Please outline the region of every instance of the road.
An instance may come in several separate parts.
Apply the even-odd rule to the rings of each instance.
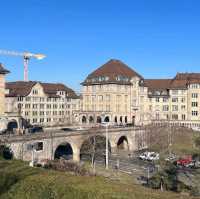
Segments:
[[[117,171],[117,170],[125,173],[139,177],[140,176],[151,177],[157,170],[152,162],[148,162],[146,161],[140,160],[136,157],[119,156],[119,155],[112,154],[109,158],[109,168],[111,168]],[[95,161],[97,165],[104,167],[105,167],[105,158],[101,157],[97,157]],[[84,156],[80,159],[83,161],[90,161],[90,158],[86,156]]]

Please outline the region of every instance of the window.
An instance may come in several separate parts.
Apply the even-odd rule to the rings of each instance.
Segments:
[[[26,97],[25,99],[26,101],[30,101],[32,99],[30,97]]]
[[[169,106],[167,105],[163,105],[163,111],[169,111]]]
[[[192,116],[198,116],[198,111],[192,111]]]
[[[172,107],[172,111],[178,111],[178,105],[173,105]]]
[[[181,110],[185,110],[186,108],[186,106],[185,105],[181,105]]]
[[[192,98],[198,98],[198,93],[192,93]]]
[[[37,123],[37,118],[33,118],[33,123]]]
[[[30,104],[25,104],[25,108],[30,108]]]
[[[192,102],[192,107],[198,107],[198,102]]]
[[[182,114],[182,120],[185,120],[186,119],[186,115],[184,114]]]
[[[37,104],[33,104],[32,106],[33,110],[34,108],[37,109]]]
[[[178,98],[172,98],[172,102],[178,102]]]
[[[23,101],[23,97],[18,97],[18,101]]]
[[[35,95],[39,94],[38,93],[38,90],[33,89],[32,93]]]
[[[195,89],[199,88],[199,84],[191,84],[190,87],[191,88]]]
[[[164,97],[163,100],[163,102],[168,102],[168,98]]]
[[[40,123],[43,123],[44,122],[44,118],[40,118]]]
[[[159,102],[159,98],[156,98],[156,102]]]
[[[33,116],[37,116],[37,111],[33,111],[32,114]]]
[[[40,111],[40,115],[43,116],[44,115],[44,111]]]
[[[185,101],[185,97],[182,97],[181,100],[182,103],[186,102]]]
[[[25,116],[28,116],[29,114],[29,112],[25,111]]]
[[[44,109],[44,104],[40,104],[40,109]]]
[[[172,119],[174,120],[178,120],[178,114],[172,114]]]

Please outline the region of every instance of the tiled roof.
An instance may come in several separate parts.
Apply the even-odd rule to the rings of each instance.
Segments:
[[[200,83],[200,73],[177,73],[177,75],[172,79],[145,79],[143,84],[151,90],[158,90],[175,89],[186,89],[189,84],[196,83]]]
[[[4,64],[0,63],[0,74],[6,74],[10,72],[11,71],[6,70],[3,65]]]
[[[67,97],[72,98],[78,98],[78,97],[74,91],[63,84],[57,83],[45,83],[34,81],[24,82],[26,81],[18,81],[14,82],[10,82],[6,83],[6,89],[10,90],[9,91],[9,94],[5,95],[8,97],[25,96],[29,95],[33,86],[38,83],[43,87],[45,93],[50,97],[60,97],[57,95],[57,91],[65,91],[67,95]]]
[[[136,76],[140,78],[142,78],[142,76],[140,75],[128,66],[121,61],[120,60],[112,59],[106,63],[87,76],[86,80],[83,83],[83,85],[87,84],[91,84],[102,83],[100,84],[109,83],[123,83],[127,82],[122,80],[121,82],[117,80],[117,77],[120,76],[125,78],[129,78],[129,79]],[[98,77],[106,77],[109,78],[105,81],[97,82],[95,82],[91,80]]]
[[[144,82],[144,86],[149,88],[151,90],[162,90],[169,89],[171,85],[171,79],[145,79]]]
[[[199,79],[200,81],[200,73],[177,73],[174,79],[179,80],[186,80]]]

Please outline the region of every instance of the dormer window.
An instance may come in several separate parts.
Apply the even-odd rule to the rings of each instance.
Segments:
[[[38,93],[38,90],[35,90],[35,89],[31,92],[35,95],[39,94]]]
[[[121,75],[118,75],[116,78],[117,81],[123,81],[128,82],[129,80],[129,78]]]

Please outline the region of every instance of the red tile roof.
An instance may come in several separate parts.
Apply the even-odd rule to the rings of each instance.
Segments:
[[[144,82],[144,86],[147,87],[151,90],[162,90],[169,89],[171,85],[171,81],[173,80],[170,79],[145,79]]]
[[[65,91],[67,95],[67,97],[72,98],[78,98],[78,97],[74,91],[70,88],[64,85],[65,84],[55,83],[45,83],[34,81],[27,81],[29,82],[21,81],[17,81],[15,82],[10,82],[6,83],[6,89],[10,90],[9,91],[9,94],[6,95],[7,97],[26,96],[30,93],[33,86],[38,83],[43,87],[45,93],[50,97],[60,97],[57,95],[57,91]]]
[[[125,81],[117,81],[116,77],[117,78],[119,76],[129,78],[129,79],[136,76],[140,78],[142,78],[142,76],[140,75],[128,66],[121,61],[120,60],[112,59],[106,63],[87,76],[86,80],[83,82],[84,86],[86,84],[96,84],[97,83],[90,81],[94,78],[101,77],[108,77],[109,79],[105,81],[99,82],[98,83],[104,84],[105,83],[125,83]],[[129,83],[130,85],[130,82]]]

